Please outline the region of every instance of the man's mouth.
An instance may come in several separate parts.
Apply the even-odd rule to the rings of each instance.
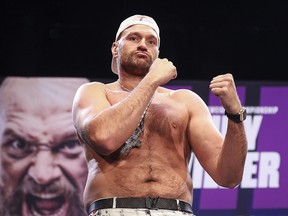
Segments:
[[[137,51],[136,54],[141,57],[148,57],[149,56],[147,52],[143,51]]]
[[[24,202],[23,207],[24,209],[27,214],[24,215],[39,216],[62,216],[66,215],[68,207],[68,203],[64,196],[60,194],[59,194],[40,193],[42,194],[28,194],[26,197],[26,205]]]

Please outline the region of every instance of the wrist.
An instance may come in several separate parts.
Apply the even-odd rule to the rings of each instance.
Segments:
[[[246,109],[245,107],[241,107],[239,112],[235,114],[231,114],[225,111],[225,114],[228,118],[229,119],[237,123],[243,122],[246,118]]]

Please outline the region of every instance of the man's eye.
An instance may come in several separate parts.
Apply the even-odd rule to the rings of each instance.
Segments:
[[[10,156],[10,157],[15,158],[23,158],[27,156],[32,153],[34,149],[32,145],[31,145],[26,141],[22,139],[14,139],[7,142],[5,143],[3,147],[4,149],[2,150]]]
[[[130,37],[129,40],[132,41],[138,41],[138,38],[133,36],[134,37]]]
[[[77,156],[79,154],[83,151],[83,149],[79,141],[77,140],[68,140],[70,141],[66,141],[57,146],[58,147],[53,148],[55,152],[60,152],[69,156],[74,157],[72,156]]]
[[[26,148],[27,148],[28,145],[26,141],[24,140],[18,139],[11,142],[11,147],[15,149],[22,149],[22,150]]]

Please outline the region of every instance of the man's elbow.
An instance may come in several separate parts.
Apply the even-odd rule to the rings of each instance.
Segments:
[[[102,136],[91,136],[91,140],[93,147],[94,145],[94,150],[99,154],[104,156],[108,156],[115,152],[117,149],[117,140],[114,139],[110,136],[112,135],[104,135]]]
[[[223,187],[231,189],[235,188],[240,184],[242,180],[242,176],[237,176],[237,177],[226,179],[225,179],[220,182],[218,182],[219,185]]]

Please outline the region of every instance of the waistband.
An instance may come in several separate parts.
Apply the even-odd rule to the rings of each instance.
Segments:
[[[114,208],[136,208],[155,209],[159,209],[174,210],[188,212],[193,213],[192,208],[192,207],[188,202],[179,200],[177,199],[163,198],[157,197],[134,198],[121,198],[113,197],[115,198],[110,198],[100,199],[96,200],[90,204],[90,205],[87,209],[87,213],[89,214],[93,211],[95,211],[99,209]]]

